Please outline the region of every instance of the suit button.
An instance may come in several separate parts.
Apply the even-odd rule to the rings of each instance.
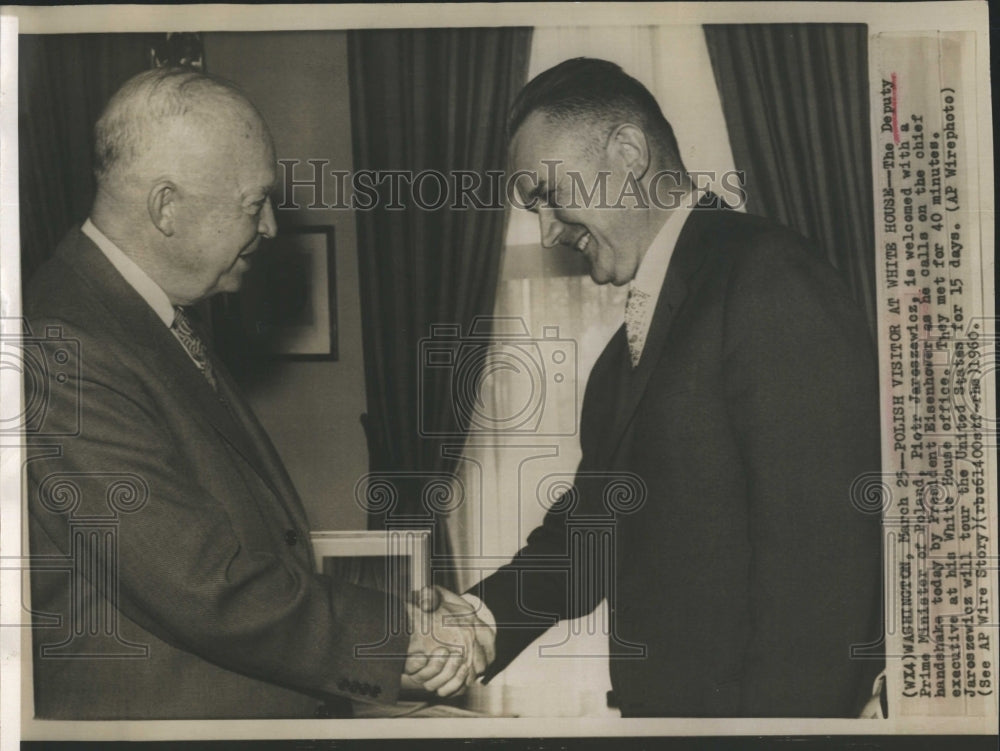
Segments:
[[[288,529],[285,533],[284,537],[285,541],[288,546],[294,546],[297,544],[299,537],[297,532],[293,529]]]

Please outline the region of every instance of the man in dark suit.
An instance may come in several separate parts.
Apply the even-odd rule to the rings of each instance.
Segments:
[[[409,603],[314,573],[308,523],[302,504],[275,450],[225,368],[216,360],[187,309],[217,293],[237,290],[261,239],[277,232],[269,194],[275,179],[273,146],[266,124],[251,103],[230,84],[188,70],[158,69],[135,76],[111,99],[96,128],[97,195],[89,220],[71,232],[26,288],[23,309],[34,334],[77,344],[80,367],[65,367],[67,379],[47,395],[45,428],[32,438],[28,463],[36,717],[58,719],[245,718],[330,716],[350,713],[349,700],[392,702],[405,668],[430,690],[458,691],[485,661],[470,628],[443,624],[444,610],[425,617]]]
[[[855,716],[878,663],[852,657],[852,646],[876,642],[880,633],[880,531],[878,515],[865,514],[852,504],[852,483],[880,467],[877,362],[869,333],[839,277],[795,232],[760,218],[733,212],[691,184],[671,129],[649,91],[610,62],[577,58],[548,70],[524,87],[509,116],[512,167],[538,177],[518,184],[522,200],[539,216],[543,245],[569,247],[586,256],[594,282],[630,286],[625,325],[614,335],[589,375],[581,419],[582,456],[574,491],[558,501],[513,560],[473,589],[496,622],[496,659],[485,675],[493,677],[558,619],[578,617],[609,600],[612,693],[624,716]]]

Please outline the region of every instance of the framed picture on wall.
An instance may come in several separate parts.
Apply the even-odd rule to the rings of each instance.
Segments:
[[[334,228],[329,225],[282,227],[277,236],[261,243],[238,297],[241,337],[252,354],[296,360],[338,360],[338,347]]]

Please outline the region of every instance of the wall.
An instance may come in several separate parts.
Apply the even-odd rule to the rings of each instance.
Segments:
[[[304,502],[314,529],[365,529],[367,517],[354,501],[354,486],[368,467],[367,445],[358,417],[366,410],[355,221],[350,209],[303,209],[278,211],[279,225],[328,224],[335,227],[339,360],[335,362],[276,362],[265,378],[247,386],[250,401],[281,455]],[[203,35],[206,70],[238,83],[258,107],[273,131],[278,159],[329,159],[329,169],[352,170],[352,151],[347,64],[347,45],[345,32],[268,32],[264,33],[208,33]],[[299,203],[309,205],[309,190],[296,193]],[[309,176],[296,172],[297,180]],[[332,194],[324,202],[335,203]]]

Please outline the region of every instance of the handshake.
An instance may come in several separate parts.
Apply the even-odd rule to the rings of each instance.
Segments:
[[[421,689],[446,697],[460,693],[473,683],[484,672],[495,656],[495,629],[477,616],[475,606],[464,598],[439,586],[425,588],[414,595],[414,602],[407,603],[411,632],[402,681],[402,688]]]

